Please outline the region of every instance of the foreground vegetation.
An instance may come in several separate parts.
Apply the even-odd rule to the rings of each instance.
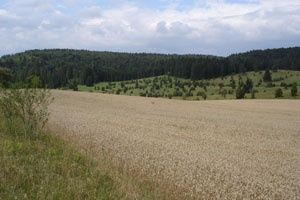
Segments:
[[[44,126],[48,119],[49,114],[48,107],[53,100],[50,90],[29,87],[18,89],[13,85],[8,89],[0,89],[0,188],[0,199],[121,199],[152,198],[159,195],[154,188],[154,184],[148,181],[141,181],[126,172],[121,165],[115,166],[110,162],[111,158],[103,156],[97,159],[92,159],[89,153],[89,145],[81,148],[80,151],[71,146],[77,144],[71,142],[72,138],[63,136],[67,134],[61,129],[51,130],[45,131]],[[53,132],[60,136],[54,136]]]
[[[277,71],[269,71],[271,80],[264,80],[265,78],[266,71],[252,72],[217,78],[197,81],[193,81],[189,79],[185,79],[168,76],[162,76],[128,81],[114,82],[102,82],[90,87],[84,85],[80,85],[75,88],[73,86],[69,87],[80,91],[98,92],[102,93],[130,95],[135,96],[156,97],[191,100],[203,100],[229,99],[244,98],[248,99],[252,98],[261,99],[272,99],[276,98],[293,99],[299,99],[298,91],[300,90],[300,71],[279,70]],[[239,97],[237,93],[242,86],[245,91],[244,96]],[[279,89],[282,93],[280,94],[275,94]],[[293,93],[292,90],[296,90]]]
[[[47,107],[51,100],[49,92],[43,89],[31,88],[25,88],[23,89],[9,89],[1,91],[0,106],[0,164],[0,199],[107,199],[118,198],[118,193],[116,189],[114,181],[108,176],[100,173],[97,168],[97,163],[85,156],[81,154],[57,137],[47,133],[42,129],[47,119],[48,114]]]
[[[3,124],[1,124],[0,143],[0,160],[1,164],[0,169],[0,199],[111,199],[118,198],[119,195],[114,182],[109,176],[101,174],[97,169],[97,164],[93,161],[80,153],[55,136],[45,133],[41,133],[36,139],[29,139],[9,134],[3,131]]]

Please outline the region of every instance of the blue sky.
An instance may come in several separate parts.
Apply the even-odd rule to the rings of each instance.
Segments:
[[[128,52],[138,52],[180,54],[206,54],[226,56],[235,53],[258,49],[300,46],[300,0],[294,0],[285,1],[279,0],[154,0],[150,1],[138,0],[66,0],[0,0],[0,56],[20,52],[31,49],[60,48],[68,48],[107,51]]]

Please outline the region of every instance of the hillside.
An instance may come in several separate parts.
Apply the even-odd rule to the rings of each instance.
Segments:
[[[90,149],[89,154],[96,158],[109,158],[114,165],[126,171],[132,176],[145,183],[149,181],[158,183],[154,188],[173,195],[179,199],[299,199],[300,163],[300,140],[299,136],[300,124],[300,101],[290,100],[265,100],[199,101],[184,101],[111,95],[81,92],[61,91],[52,91],[55,101],[50,107],[50,114],[49,124],[56,129],[64,129],[69,136],[68,141],[81,147]]]
[[[287,48],[253,51],[233,55],[226,57],[222,57],[199,55],[171,55],[138,53],[120,53],[62,49],[32,50],[12,55],[2,56],[0,60],[0,67],[6,67],[12,70],[14,82],[26,81],[27,77],[34,75],[38,76],[42,81],[43,86],[47,86],[50,88],[57,88],[64,87],[73,82],[93,87],[94,83],[130,80],[155,76],[164,75],[170,75],[179,78],[183,78],[195,80],[209,79],[251,71],[257,71],[269,69],[276,70],[300,70],[300,47],[293,48]]]
[[[121,95],[168,98],[171,99],[196,100],[201,100],[236,99],[239,86],[248,82],[250,85],[242,98],[263,99],[274,99],[277,90],[282,90],[282,96],[276,98],[295,99],[300,99],[299,90],[300,92],[300,71],[282,70],[272,71],[270,73],[272,81],[270,82],[264,82],[264,77],[265,71],[250,72],[211,79],[200,80],[193,80],[174,77],[165,75],[161,76],[140,79],[127,81],[111,82],[102,82],[90,87],[83,85],[79,85],[77,89],[81,91],[103,93]],[[293,88],[297,90],[294,95],[291,94]]]

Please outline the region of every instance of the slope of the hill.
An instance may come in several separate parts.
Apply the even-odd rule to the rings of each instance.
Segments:
[[[241,85],[247,85],[248,91],[240,98],[257,99],[300,99],[300,71],[283,70],[269,72],[272,82],[263,82],[266,71],[251,72],[221,77],[219,78],[203,80],[199,81],[168,76],[162,76],[146,78],[128,81],[112,82],[104,82],[98,83],[93,86],[89,87],[80,84],[77,88],[73,88],[73,90],[121,95],[139,96],[148,97],[156,97],[173,99],[192,100],[203,100],[236,99],[238,90]],[[282,95],[277,95],[278,90],[282,91]]]
[[[300,101],[290,100],[260,100],[204,101],[196,102],[136,97],[65,91],[52,91],[56,101],[50,106],[51,115],[49,123],[54,127],[64,127],[78,145],[87,145],[95,157],[109,154],[115,165],[120,165],[141,179],[156,181],[162,188],[178,194],[178,198],[193,199],[201,198],[210,199],[299,199],[300,184]]]
[[[106,81],[120,81],[162,75],[171,75],[176,77],[185,78],[196,80],[220,77],[232,74],[269,69],[296,70],[300,70],[300,47],[290,48],[272,49],[261,51],[251,51],[246,53],[236,54],[225,58],[223,57],[196,55],[173,55],[153,54],[139,53],[141,54],[125,53],[99,52],[91,51],[62,49],[38,50],[32,50],[12,55],[2,56],[0,60],[0,67],[6,67],[12,70],[13,74],[13,81],[25,81],[30,75],[35,75],[40,77],[44,86],[52,88],[57,88],[65,86],[72,81],[91,86],[95,83]]]

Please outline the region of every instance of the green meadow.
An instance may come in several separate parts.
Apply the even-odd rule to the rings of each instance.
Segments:
[[[203,80],[194,80],[178,78],[166,75],[135,80],[115,82],[103,82],[95,84],[93,87],[88,87],[84,85],[78,85],[78,91],[94,92],[121,95],[167,98],[189,100],[208,100],[231,99],[236,99],[236,91],[239,86],[240,82],[244,82],[248,79],[252,80],[252,87],[251,92],[247,92],[243,98],[249,99],[253,98],[258,99],[272,99],[276,98],[287,99],[300,99],[299,95],[293,96],[291,94],[292,85],[297,85],[297,90],[298,92],[300,90],[300,71],[279,70],[277,71],[271,71],[272,82],[264,82],[263,78],[265,71],[253,72],[247,72],[247,73],[221,77],[213,79]],[[280,88],[282,91],[282,97],[275,97],[275,91]]]

